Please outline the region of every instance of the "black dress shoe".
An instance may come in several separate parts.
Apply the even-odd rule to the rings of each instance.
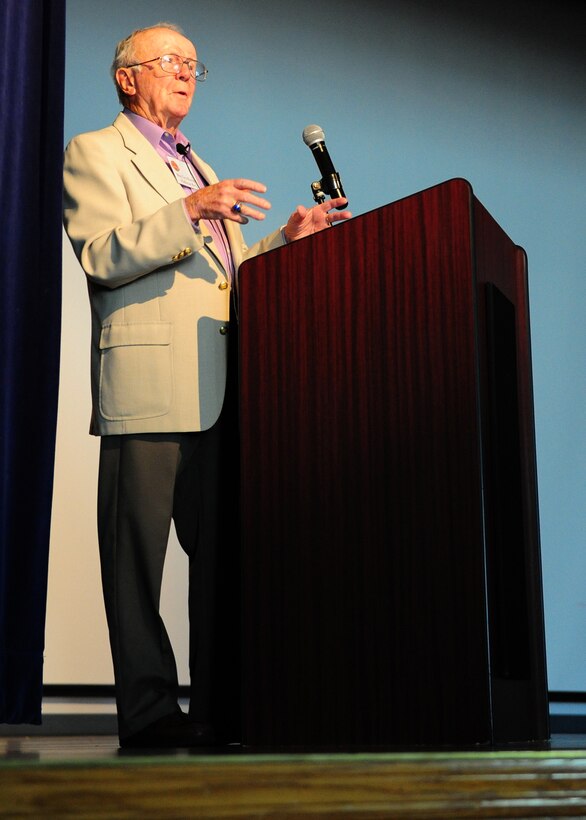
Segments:
[[[212,725],[208,723],[199,723],[188,720],[188,725],[190,729],[197,741],[194,745],[199,746],[213,746],[218,742],[218,738]]]
[[[210,725],[190,722],[184,713],[180,712],[163,717],[130,736],[120,739],[120,745],[122,749],[137,748],[143,749],[148,748],[169,748],[175,747],[190,748],[210,746],[214,744],[215,738],[213,729]]]

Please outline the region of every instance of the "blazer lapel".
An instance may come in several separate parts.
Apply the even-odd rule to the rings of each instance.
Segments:
[[[233,261],[234,269],[236,270],[242,258],[242,235],[238,225],[230,220],[222,220]],[[204,181],[208,184],[213,184],[219,181],[217,176],[211,167],[206,163],[192,150],[191,157],[193,163]],[[212,241],[210,247],[223,269],[224,263],[214,240],[214,236],[208,232],[204,225],[205,233],[211,237]]]
[[[175,201],[185,195],[183,190],[158,154],[148,141],[134,126],[122,112],[116,119],[113,124],[121,135],[126,149],[131,153],[133,163],[145,179],[161,196],[168,203]]]

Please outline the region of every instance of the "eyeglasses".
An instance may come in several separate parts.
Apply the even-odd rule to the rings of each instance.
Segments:
[[[182,71],[183,65],[187,65],[190,73],[191,77],[201,82],[205,81],[208,74],[208,70],[202,62],[192,59],[185,59],[179,55],[171,54],[164,54],[164,55],[141,62],[129,65],[128,68],[132,67],[141,66],[158,60],[163,71],[170,74],[177,74]]]

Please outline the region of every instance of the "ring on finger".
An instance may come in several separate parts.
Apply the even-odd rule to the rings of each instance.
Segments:
[[[235,201],[231,209],[233,213],[240,213],[242,208],[241,203],[240,201]]]

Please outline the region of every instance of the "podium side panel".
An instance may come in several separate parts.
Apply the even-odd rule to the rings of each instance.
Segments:
[[[475,246],[479,300],[479,336],[484,436],[485,486],[491,668],[494,738],[497,743],[546,740],[549,736],[537,493],[526,256],[523,251],[513,243],[479,202],[474,200]]]

